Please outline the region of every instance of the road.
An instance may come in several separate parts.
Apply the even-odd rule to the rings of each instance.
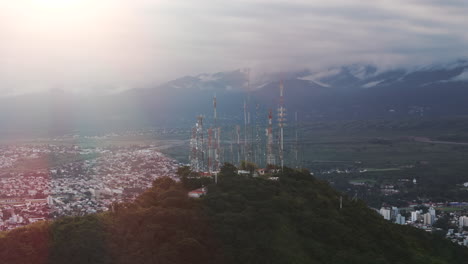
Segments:
[[[428,143],[437,144],[443,144],[460,145],[468,145],[468,143],[466,142],[460,142],[442,141],[432,140],[432,139],[425,137],[412,137],[412,139],[418,142]]]

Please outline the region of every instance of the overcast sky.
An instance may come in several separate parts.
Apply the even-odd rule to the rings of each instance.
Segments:
[[[249,67],[257,71],[275,71],[308,67],[313,69],[357,62],[369,62],[388,67],[398,65],[419,64],[468,56],[468,1],[454,0],[233,0],[27,0],[0,0],[0,91],[2,95],[34,92],[58,88],[71,91],[92,92],[114,91],[157,84],[183,75],[213,72]]]

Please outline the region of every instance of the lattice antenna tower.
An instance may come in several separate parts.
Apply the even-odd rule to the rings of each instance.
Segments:
[[[268,126],[266,130],[267,142],[266,151],[267,149],[267,155],[266,164],[269,165],[275,165],[276,163],[274,151],[273,148],[274,150],[273,144],[274,146],[273,131],[273,124],[272,120],[273,118],[273,114],[271,110],[270,109],[268,116]]]
[[[191,147],[190,156],[190,165],[193,171],[194,171],[198,172],[199,170],[198,149],[197,151],[198,144],[197,139],[197,129],[198,123],[196,123],[192,130],[190,142],[190,149]]]
[[[200,116],[197,117],[197,148],[199,163],[199,171],[203,171],[207,168],[205,168],[205,163],[204,134],[203,122],[204,118],[201,114]]]
[[[283,81],[280,81],[280,97],[278,111],[278,124],[280,132],[279,139],[279,155],[281,168],[283,171],[284,165],[284,128],[286,124],[286,109],[284,105],[284,85]]]

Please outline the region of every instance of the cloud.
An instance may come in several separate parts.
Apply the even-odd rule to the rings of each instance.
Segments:
[[[466,18],[468,7],[463,1],[448,0],[330,0],[326,1],[300,0],[199,0],[195,1],[143,0],[138,1],[122,0],[68,0],[66,4],[58,0],[20,0],[12,1],[0,0],[0,92],[11,94],[33,92],[59,87],[73,91],[118,90],[125,88],[149,86],[183,75],[227,70],[244,67],[252,67],[258,71],[277,71],[302,68],[324,68],[332,65],[359,62],[370,62],[385,66],[416,64],[468,56],[468,33],[465,29],[468,25]]]

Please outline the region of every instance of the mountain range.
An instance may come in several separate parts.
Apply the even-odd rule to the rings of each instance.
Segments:
[[[243,120],[243,110],[245,101],[252,117],[261,118],[266,117],[268,110],[277,108],[279,101],[279,82],[283,80],[285,89],[284,103],[289,113],[298,112],[302,120],[332,120],[447,116],[468,114],[468,106],[465,102],[468,97],[468,60],[460,60],[409,68],[380,68],[374,65],[356,64],[333,67],[317,71],[305,70],[257,74],[249,76],[248,71],[243,69],[225,72],[199,74],[195,76],[186,76],[149,88],[127,90],[118,94],[94,96],[73,95],[66,92],[54,90],[46,93],[5,98],[0,99],[0,122],[3,126],[3,133],[20,129],[47,130],[52,133],[102,126],[106,128],[119,127],[139,127],[149,125],[181,125],[193,123],[197,115],[202,114],[208,117],[212,116],[212,97],[216,96],[219,116],[221,120],[232,122]]]

